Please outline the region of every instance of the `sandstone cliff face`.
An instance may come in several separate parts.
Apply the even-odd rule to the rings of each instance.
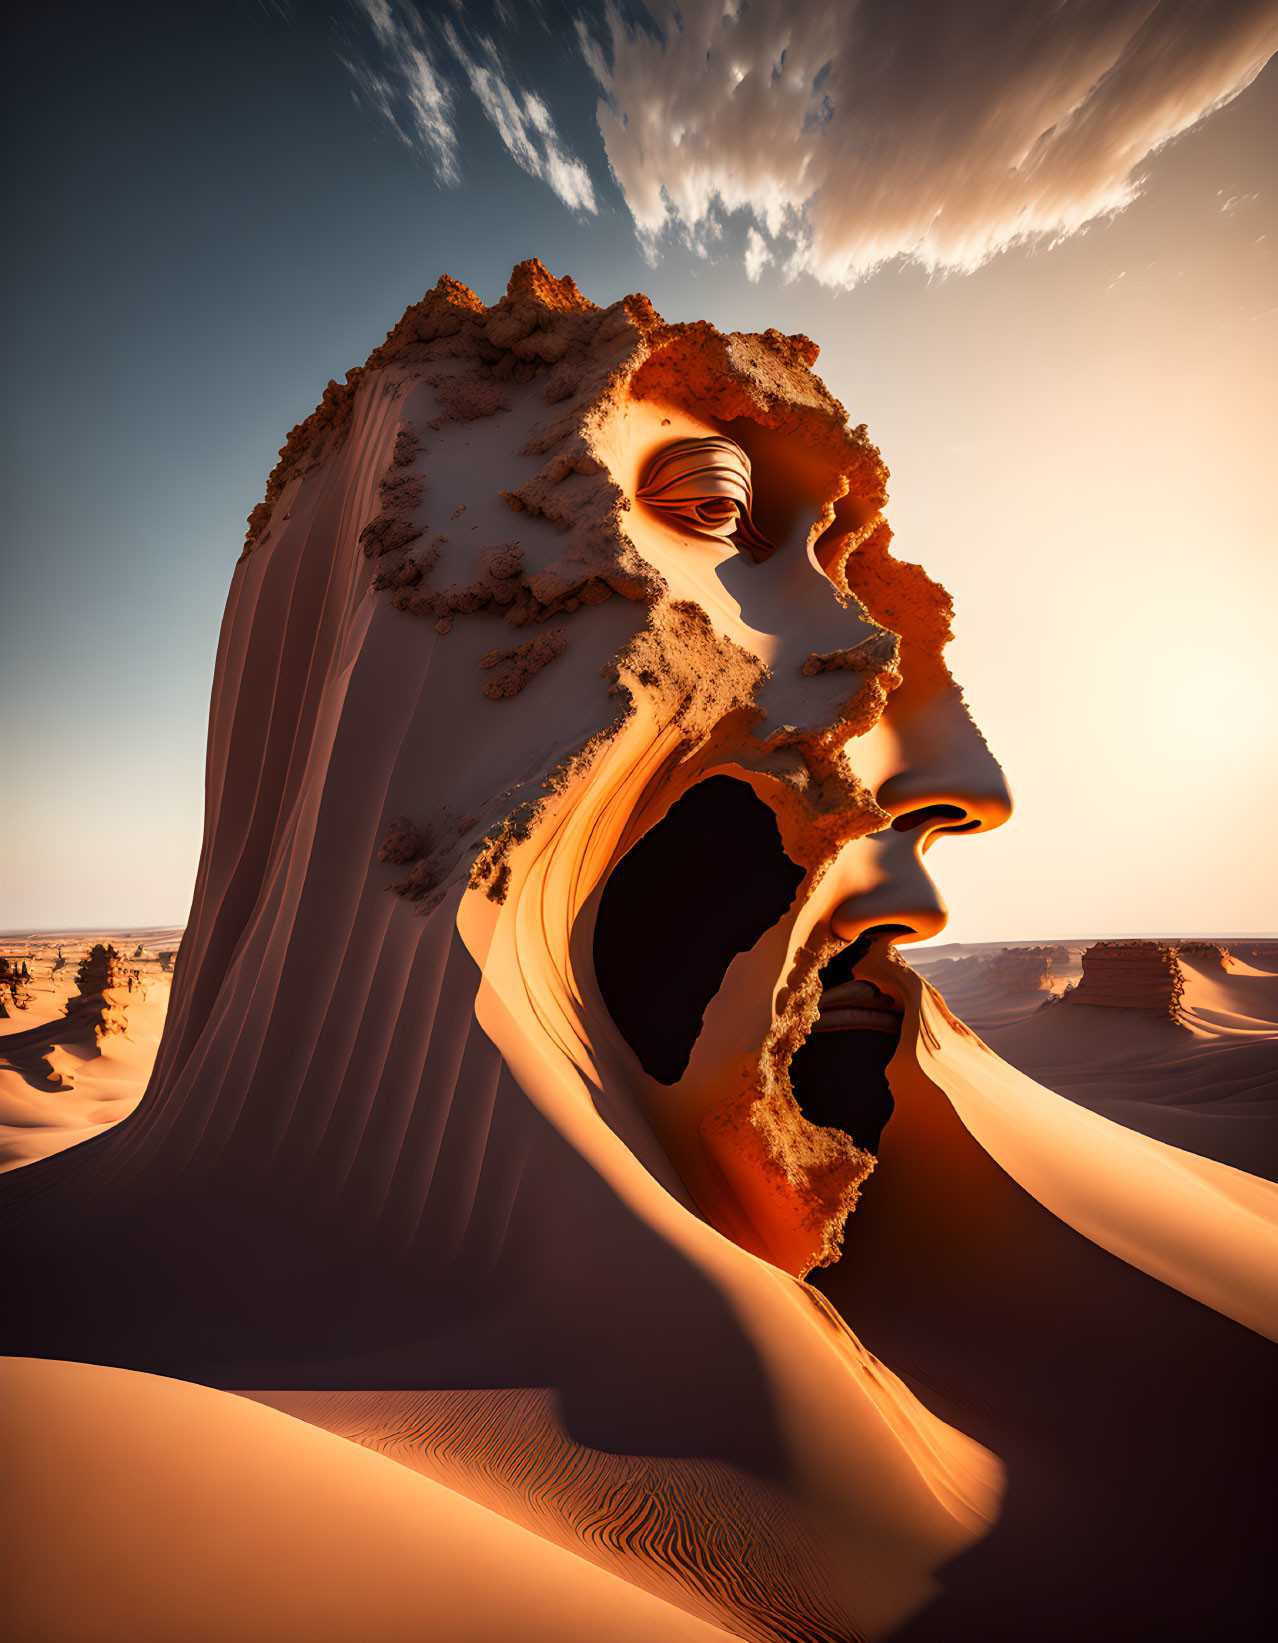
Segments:
[[[943,589],[889,553],[884,463],[811,371],[817,350],[806,338],[664,323],[642,296],[601,308],[530,262],[492,307],[445,279],[288,439],[234,575],[212,694],[205,848],[165,1030],[146,1098],[130,1122],[80,1159],[81,1247],[109,1252],[110,1271],[85,1284],[91,1321],[109,1314],[112,1343],[157,1334],[144,1274],[180,1292],[163,1319],[165,1362],[204,1368],[212,1350],[236,1385],[279,1384],[312,1356],[330,1375],[448,1376],[454,1386],[547,1386],[581,1402],[592,1451],[716,1460],[789,1478],[840,1539],[885,1498],[924,1499],[937,1527],[901,1533],[928,1572],[984,1528],[999,1488],[997,1466],[915,1407],[883,1445],[896,1393],[809,1291],[782,1279],[833,1259],[872,1159],[845,1130],[808,1122],[791,1092],[788,1062],[819,1012],[822,967],[840,948],[812,894],[847,845],[889,824],[846,752],[912,678],[910,721],[938,694],[948,735],[974,734],[941,658],[951,615]],[[696,783],[729,770],[774,812],[780,848],[808,885],[726,985],[699,1062],[678,1090],[640,1079],[594,985],[589,899],[624,853]],[[655,451],[718,431],[749,461],[759,534],[783,547],[765,564],[674,531],[635,503]],[[749,1636],[844,1637],[862,1629],[845,1615],[823,1623],[825,1569],[781,1543],[780,1560],[804,1573],[793,1621]],[[127,1219],[128,1259],[94,1219],[140,1200],[155,1217]],[[57,1269],[71,1216],[46,1192],[39,1202]],[[500,1342],[478,1320],[517,1290],[523,1316]],[[735,1514],[746,1538],[768,1535],[754,1502]],[[832,1474],[877,1504],[829,1502]],[[614,1502],[590,1502],[591,1533],[617,1521]],[[913,1576],[885,1604],[894,1620],[915,1600]],[[789,1441],[793,1411],[821,1437]],[[41,1282],[64,1311],[67,1279]],[[715,873],[720,841],[708,837],[703,871]],[[877,1547],[865,1591],[883,1586]],[[84,986],[112,979],[108,955]],[[231,1262],[204,1259],[231,1238]]]
[[[1069,950],[1062,946],[1033,946],[1029,947],[1008,947],[989,961],[990,983],[1006,996],[1050,990],[1052,979],[1069,964]]]
[[[374,849],[387,888],[430,917],[463,878],[501,906],[522,893],[511,859],[537,832],[544,852],[568,793],[610,805],[617,830],[627,825],[597,775],[609,759],[619,772],[671,759],[666,806],[703,770],[731,758],[744,777],[766,783],[789,851],[816,882],[840,848],[889,820],[854,774],[845,746],[881,716],[908,654],[916,688],[949,686],[942,650],[951,633],[949,596],[918,567],[895,560],[884,515],[887,471],[876,448],[812,371],[818,349],[806,336],[722,334],[706,323],[667,324],[641,295],[601,308],[533,261],[515,268],[506,295],[491,307],[447,277],[404,315],[381,347],[290,434],[247,535],[244,578],[263,579],[309,519],[311,478],[340,471],[374,413],[390,424],[356,505],[360,577],[387,645],[439,656],[459,720],[475,711],[475,697],[498,705],[505,725],[483,718],[486,745],[547,749],[554,738],[531,704],[574,701],[584,729],[541,774],[540,791],[517,790],[520,774],[438,803],[433,786],[423,802],[399,782]],[[808,542],[820,568],[822,618],[806,636],[803,657],[762,656],[715,629],[686,567],[645,554],[625,463],[646,417],[652,429],[731,428],[749,459],[763,527],[777,529],[800,490],[814,513]],[[782,1264],[796,1271],[837,1256],[842,1224],[873,1161],[838,1132],[806,1124],[790,1094],[788,1060],[816,1017],[822,951],[803,942],[782,990],[783,1015],[713,1129],[754,1181],[762,1170],[793,1213]],[[563,851],[556,856],[569,899],[580,876]],[[520,960],[521,990],[543,968],[539,958]],[[578,993],[575,981],[546,982],[554,995]]]
[[[1178,1019],[1185,978],[1173,944],[1159,941],[1098,941],[1083,954],[1081,982],[1063,996],[1063,1002],[1074,1005],[1088,1005],[1136,1010],[1155,1017]]]

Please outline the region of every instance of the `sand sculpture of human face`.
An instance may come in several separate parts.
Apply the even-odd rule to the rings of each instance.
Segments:
[[[700,1212],[742,1246],[797,1275],[834,1259],[892,1105],[883,1074],[908,1013],[889,948],[936,934],[946,913],[920,858],[941,835],[997,826],[1011,811],[1006,785],[942,660],[950,602],[919,569],[890,559],[879,455],[812,377],[806,339],[722,338],[708,327],[659,328],[637,366],[615,374],[574,428],[577,471],[607,504],[595,580],[647,607],[645,624],[605,667],[624,715],[553,778],[554,797],[497,837],[472,874],[472,887],[509,906],[510,964],[504,970],[490,931],[468,937],[497,990],[539,992],[529,1019],[576,1058],[603,1112],[618,1083],[638,1102]],[[513,493],[513,503],[544,513],[545,487]],[[578,577],[579,599],[556,607],[574,616],[593,584]],[[563,511],[570,524],[592,514],[581,502]]]
[[[648,804],[667,813],[605,882],[597,906],[594,958],[606,1005],[641,1063],[634,1080],[644,1109],[704,1212],[743,1245],[798,1273],[838,1255],[843,1214],[853,1205],[892,1107],[883,1071],[899,1040],[906,1000],[888,959],[892,945],[936,935],[947,915],[921,857],[942,834],[993,827],[1007,818],[1011,803],[1001,772],[966,713],[957,686],[918,641],[902,643],[855,599],[855,553],[831,518],[839,477],[796,437],[734,422],[729,431],[669,404],[636,400],[612,424],[611,470],[631,502],[626,531],[678,601],[705,611],[721,639],[764,662],[753,722],[649,790]],[[735,473],[753,493],[732,535],[713,534],[680,499]],[[664,963],[686,984],[683,999],[643,981]],[[654,495],[652,471],[672,464],[690,476]],[[939,618],[947,614],[944,594],[920,580],[920,592]],[[857,523],[884,528],[861,506]],[[697,477],[705,453],[718,471]]]

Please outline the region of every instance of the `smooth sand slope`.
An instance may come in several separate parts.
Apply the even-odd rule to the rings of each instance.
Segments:
[[[1049,991],[1009,993],[998,979],[999,953],[978,951],[920,966],[957,1014],[975,1028],[1000,1056],[1041,1083],[1102,1114],[1166,1142],[1274,1181],[1278,1174],[1278,961],[1230,954],[1226,943],[1224,957],[1181,950],[1177,960],[1184,981],[1174,1019],[1148,1011],[1077,1003],[1043,1006]],[[1080,976],[1079,949],[1074,948],[1071,963],[1049,979],[1053,993]]]
[[[1278,1356],[1269,1342],[1211,1309],[1222,1306],[1272,1334],[1278,1330],[1278,1253],[1272,1216],[1278,1188],[1115,1126],[1034,1083],[931,1011],[925,1000],[918,1056],[893,1063],[897,1111],[885,1132],[879,1162],[891,1191],[863,1197],[843,1260],[814,1281],[929,1407],[1000,1454],[1008,1470],[1003,1512],[989,1536],[944,1571],[944,1595],[898,1633],[910,1643],[1000,1640],[1260,1638],[1276,1595],[1267,1532],[1278,1431],[1272,1390]]]
[[[123,1370],[40,1360],[0,1360],[0,1429],[10,1496],[22,1509],[7,1512],[5,1562],[21,1578],[8,1589],[6,1635],[14,1643],[229,1643],[503,1643],[519,1637],[534,1643],[708,1643],[729,1635],[637,1589],[417,1474],[308,1424],[223,1392]]]

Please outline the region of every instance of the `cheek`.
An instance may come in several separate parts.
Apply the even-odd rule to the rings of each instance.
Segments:
[[[671,600],[694,603],[704,611],[722,636],[759,655],[759,634],[743,611],[732,574],[742,557],[734,547],[720,547],[710,540],[685,537],[658,522],[632,514],[626,530],[641,557],[664,578]]]
[[[904,756],[904,750],[891,720],[889,704],[888,712],[868,730],[848,743],[847,748],[848,761],[854,773],[870,792],[876,797],[888,780],[900,771]]]

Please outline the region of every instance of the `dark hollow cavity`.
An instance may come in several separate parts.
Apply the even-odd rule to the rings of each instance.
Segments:
[[[850,1135],[857,1145],[874,1154],[878,1151],[882,1133],[895,1108],[885,1071],[898,1046],[899,1033],[859,1028],[827,1032],[812,1032],[790,1060],[791,1090],[802,1114],[812,1124],[839,1129]],[[867,932],[841,951],[820,971],[823,990],[851,981],[875,938],[903,933],[906,927],[882,926]]]
[[[594,966],[603,1000],[619,1030],[648,1074],[663,1084],[674,1084],[686,1069],[707,1008],[734,957],[750,948],[787,913],[804,873],[785,855],[774,814],[748,784],[729,776],[714,776],[692,787],[614,868],[601,895],[594,937]]]

